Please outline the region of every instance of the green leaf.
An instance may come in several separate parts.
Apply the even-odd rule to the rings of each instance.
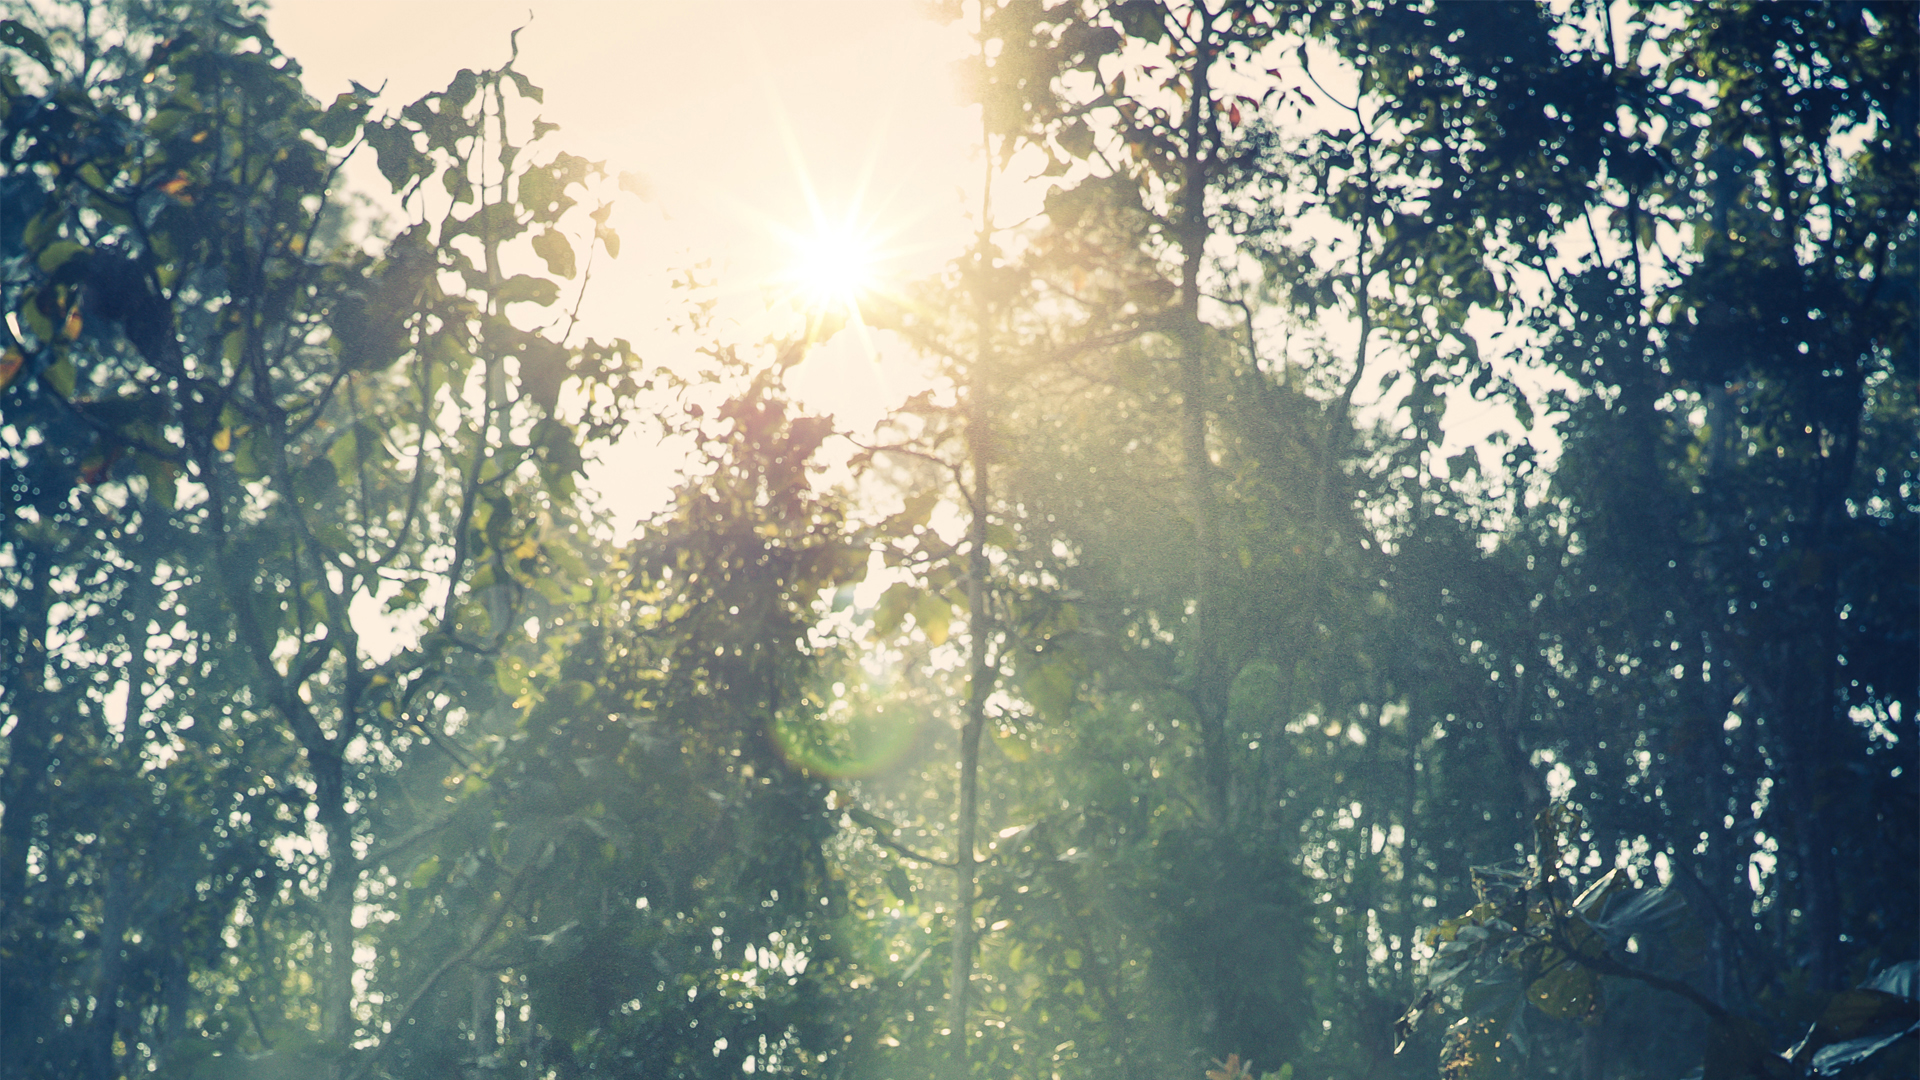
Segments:
[[[1057,133],[1056,140],[1062,149],[1075,158],[1086,158],[1093,152],[1095,145],[1095,136],[1090,126],[1082,119],[1077,118]]]
[[[473,202],[474,188],[467,176],[463,163],[456,162],[447,166],[443,171],[441,177],[443,187],[455,205]]]
[[[438,876],[440,869],[440,861],[438,856],[434,855],[422,860],[414,869],[409,876],[408,885],[410,889],[424,889]]]
[[[449,106],[454,109],[462,109],[472,100],[480,85],[480,78],[473,70],[463,68],[457,74],[440,96],[444,106]]]
[[[1837,1075],[1847,1068],[1869,1060],[1881,1052],[1920,1032],[1920,1022],[1912,1026],[1880,1035],[1866,1036],[1828,1045],[1815,1053],[1810,1062],[1813,1072],[1822,1077]],[[1907,1065],[1911,1067],[1912,1053],[1910,1047],[1907,1052]],[[1889,1074],[1894,1072],[1894,1063],[1889,1063]]]
[[[403,583],[397,593],[386,601],[383,610],[390,614],[406,611],[418,605],[428,583],[426,578],[412,578]]]
[[[1110,27],[1100,26],[1091,26],[1082,23],[1069,26],[1061,37],[1061,50],[1071,54],[1077,54],[1080,58],[1075,67],[1080,70],[1097,71],[1098,60],[1119,50],[1123,43],[1122,35]]]
[[[550,272],[566,279],[572,279],[576,272],[576,261],[574,251],[569,240],[556,229],[548,228],[532,240],[532,248],[546,263]]]
[[[1920,1004],[1911,999],[1873,989],[1861,988],[1838,993],[1830,999],[1820,1015],[1819,1026],[1830,1031],[1839,1038],[1851,1038],[1865,1034],[1877,1027],[1884,1027],[1890,1022],[1897,1028],[1920,1020]]]
[[[173,462],[142,453],[135,453],[134,464],[148,481],[148,498],[155,505],[164,509],[171,509],[176,505],[178,489],[178,468]]]
[[[1660,934],[1690,953],[1700,935],[1698,924],[1683,896],[1677,890],[1667,886],[1658,886],[1620,894],[1610,899],[1603,909],[1602,917],[1591,921],[1613,948],[1624,948],[1628,939],[1639,934]],[[1684,967],[1687,957],[1675,957],[1680,962]]]
[[[564,606],[577,603],[585,599],[585,590],[571,588],[550,574],[542,574],[532,579],[532,586],[541,596],[557,606]]]
[[[926,491],[908,497],[902,510],[885,521],[880,528],[886,535],[904,537],[912,534],[916,528],[923,527],[928,524],[933,510],[940,500],[938,491]]]
[[[1128,37],[1151,42],[1160,40],[1166,36],[1167,32],[1163,17],[1164,6],[1156,0],[1125,0],[1111,10],[1112,17],[1120,23]]]
[[[911,584],[900,582],[890,586],[884,591],[876,606],[873,620],[875,634],[882,636],[888,636],[896,632],[907,614],[913,609],[916,598],[916,590]]]
[[[331,147],[340,148],[352,141],[370,108],[370,100],[359,92],[351,91],[338,95],[333,103],[313,122],[311,129]]]
[[[496,683],[501,692],[511,699],[517,699],[526,694],[530,686],[529,675],[525,661],[516,656],[508,655],[500,658],[495,665],[495,675]]]
[[[554,222],[576,203],[567,193],[568,187],[584,183],[587,173],[596,166],[583,158],[562,153],[546,166],[530,169],[521,176],[517,193],[520,205],[526,209],[535,221]]]
[[[911,902],[914,892],[911,880],[905,868],[896,863],[887,872],[884,879],[889,890],[899,899],[904,902]]]
[[[583,471],[584,462],[571,430],[564,424],[549,418],[536,423],[530,437],[530,444],[542,450],[542,460],[550,467],[558,470],[564,474]]]
[[[551,280],[527,275],[516,275],[499,286],[496,295],[502,305],[525,302],[532,303],[543,307],[552,305],[559,298],[559,286]]]
[[[302,504],[308,505],[329,499],[337,493],[340,485],[339,479],[342,473],[328,457],[316,457],[295,473],[296,493]]]
[[[1526,995],[1530,1002],[1547,1015],[1564,1020],[1585,1020],[1600,1008],[1600,989],[1597,977],[1558,949],[1542,948],[1545,972],[1527,986]]]
[[[498,243],[512,238],[525,231],[512,206],[504,203],[496,203],[480,208],[467,218],[451,221],[443,229],[440,242],[443,247],[452,239],[461,235],[472,235],[486,242]]]
[[[425,350],[428,357],[436,367],[442,366],[456,373],[464,372],[474,361],[474,357],[456,336],[448,334],[436,334],[429,338]]]
[[[36,32],[15,20],[0,20],[0,44],[20,50],[41,64],[50,73],[58,75],[55,59],[51,50],[44,38]]]
[[[68,262],[88,249],[83,245],[70,240],[61,240],[48,245],[41,253],[36,261],[39,268],[49,274],[55,273]]]
[[[367,143],[375,149],[378,168],[396,193],[404,190],[415,180],[429,174],[432,170],[431,161],[415,147],[413,131],[396,122],[369,121],[362,128]]]
[[[568,372],[570,355],[564,347],[537,335],[531,335],[524,344],[518,363],[518,378],[523,392],[550,414],[557,408],[559,393]]]
[[[1012,762],[1021,763],[1031,759],[1032,747],[1014,731],[997,728],[993,732],[994,741],[1004,756]]]
[[[59,395],[64,398],[69,398],[73,395],[76,379],[76,370],[70,359],[63,355],[59,360],[39,373],[39,378]]]
[[[1069,665],[1055,658],[1037,665],[1024,680],[1028,698],[1043,716],[1058,719],[1066,716],[1077,696],[1077,680]]]
[[[541,87],[534,84],[524,75],[516,71],[509,70],[505,73],[512,80],[521,97],[544,103],[544,93]]]
[[[914,602],[912,610],[916,623],[931,645],[938,646],[945,643],[949,635],[952,610],[951,604],[935,593],[929,592],[920,595]]]
[[[352,473],[358,466],[358,424],[346,429],[333,443],[328,450],[328,456],[338,473]]]
[[[1486,976],[1465,985],[1462,992],[1461,1009],[1470,1016],[1481,1018],[1510,1016],[1516,1011],[1524,992],[1518,973],[1508,966],[1495,966]]]

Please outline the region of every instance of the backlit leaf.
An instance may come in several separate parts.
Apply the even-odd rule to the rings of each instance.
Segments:
[[[574,278],[576,271],[575,254],[569,240],[556,229],[549,228],[532,239],[533,250],[545,261],[550,272],[568,279]]]
[[[559,286],[551,280],[527,275],[516,275],[498,286],[497,295],[502,304],[529,302],[543,307],[552,305],[559,298]]]
[[[0,20],[0,44],[19,49],[40,63],[48,72],[57,74],[55,59],[46,41],[41,35],[14,19]]]

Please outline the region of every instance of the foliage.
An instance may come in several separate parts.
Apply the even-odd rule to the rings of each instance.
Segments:
[[[810,460],[828,429],[822,420],[789,415],[765,376],[697,426],[703,463],[643,537],[624,551],[603,553],[596,593],[542,628],[543,659],[515,680],[514,726],[485,765],[465,780],[453,827],[416,851],[407,909],[428,925],[479,926],[459,956],[462,978],[430,982],[452,941],[425,951],[398,984],[423,986],[407,1037],[395,1039],[383,1067],[405,1074],[453,1065],[475,1051],[453,1038],[467,1015],[504,1009],[509,1022],[467,1035],[492,1061],[578,1074],[699,1075],[717,1066],[779,1075],[809,1073],[845,1046],[825,1020],[841,1011],[823,974],[848,964],[835,937],[846,919],[845,891],[821,849],[833,832],[821,780],[793,761],[781,732],[827,733],[818,646],[811,641],[812,599],[864,574],[865,550],[849,542],[834,496],[812,489]],[[534,1022],[511,1019],[523,1005]]]
[[[534,149],[541,92],[507,61],[389,113],[360,87],[322,106],[245,9],[135,2],[23,10],[1,25],[1,603],[0,1055],[24,1076],[899,1075],[1314,1077],[1514,1074],[1622,1078],[1905,1075],[1915,1039],[1916,692],[1915,111],[1920,31],[1907,8],[1875,4],[988,3],[965,9],[981,51],[966,67],[992,160],[1053,184],[1039,221],[982,233],[949,273],[861,310],[883,343],[933,356],[939,380],[856,445],[850,490],[823,481],[845,434],[785,401],[781,378],[834,323],[816,312],[805,336],[644,369],[623,342],[573,344],[571,316],[599,249],[618,252],[597,163]],[[693,449],[673,499],[628,546],[609,543],[577,478],[585,460],[647,414]],[[340,200],[341,162],[369,153],[405,220],[356,219]]]
[[[9,384],[7,388],[9,562],[23,571],[5,821],[7,940],[35,952],[35,963],[8,963],[10,1057],[34,1075],[109,1071],[251,1047],[295,1054],[316,1004],[324,1058],[357,1041],[355,904],[384,890],[380,843],[418,825],[394,784],[411,756],[462,738],[467,715],[442,688],[476,657],[513,652],[531,595],[564,602],[579,445],[622,426],[612,411],[555,418],[568,374],[616,391],[634,387],[625,346],[571,348],[513,322],[509,304],[554,302],[554,282],[500,271],[508,244],[559,223],[592,166],[566,154],[529,168],[507,140],[506,92],[539,95],[513,68],[467,73],[393,117],[372,116],[372,95],[357,90],[320,109],[257,22],[228,7],[132,8],[125,27],[61,26],[38,38],[72,44],[45,75],[7,75]],[[135,784],[118,802],[160,799],[212,831],[153,845],[118,840],[40,810],[87,795],[64,784],[66,710],[90,718],[86,760]],[[421,208],[420,184],[437,178],[448,199],[370,253],[347,239],[329,196],[342,157],[370,143],[387,178]],[[381,657],[362,637],[378,612],[420,630],[412,645]],[[282,911],[295,922],[256,955],[239,948],[235,926],[263,926]],[[62,941],[90,938],[98,971],[58,976]],[[126,850],[143,853],[144,882],[96,869]],[[169,970],[120,963],[128,943],[152,942]],[[195,951],[170,951],[180,918],[202,923]],[[177,879],[151,861],[184,843]],[[74,865],[56,880],[43,872],[54,857]]]
[[[1462,1015],[1449,1026],[1440,1059],[1443,1077],[1498,1076],[1528,1060],[1541,1014],[1553,1021],[1591,1026],[1603,1023],[1620,999],[1651,991],[1691,1003],[1708,1035],[1701,1075],[1708,1078],[1900,1075],[1909,1037],[1920,1030],[1920,1000],[1912,995],[1916,961],[1891,965],[1863,986],[1823,996],[1812,1023],[1794,1046],[1774,1053],[1766,1029],[1730,1011],[1683,979],[1704,961],[1705,927],[1675,886],[1634,883],[1616,867],[1574,893],[1572,868],[1581,864],[1574,840],[1584,825],[1576,814],[1558,802],[1538,815],[1535,851],[1524,870],[1476,869],[1474,877],[1478,903],[1460,918],[1445,920],[1425,934],[1436,952],[1428,967],[1428,988],[1398,1024],[1401,1046],[1427,1011],[1441,1011],[1441,1001],[1457,992]]]

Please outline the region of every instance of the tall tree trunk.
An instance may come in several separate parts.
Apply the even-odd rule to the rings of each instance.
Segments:
[[[16,664],[8,676],[14,728],[8,733],[9,763],[0,792],[5,807],[0,813],[0,918],[10,928],[19,918],[28,887],[28,853],[31,843],[33,821],[42,800],[43,780],[50,753],[52,719],[44,688],[49,673],[46,641],[49,625],[51,557],[44,549],[33,548],[28,586],[6,623],[10,639],[7,644]]]
[[[321,898],[321,909],[328,959],[321,995],[322,1036],[331,1052],[345,1051],[353,1035],[352,1005],[354,965],[354,930],[352,920],[355,886],[358,878],[357,861],[352,848],[352,825],[346,806],[345,762],[332,748],[308,748],[308,758],[315,778],[317,818],[326,833],[328,866]]]
[[[130,862],[115,861],[106,868],[106,880],[102,904],[102,923],[92,989],[94,1004],[85,1035],[84,1061],[88,1076],[108,1080],[118,1075],[113,1048],[121,1017],[119,994],[125,971],[125,938],[132,906],[132,892],[129,886]]]
[[[1186,143],[1178,205],[1178,235],[1181,248],[1181,277],[1175,321],[1176,344],[1180,354],[1179,388],[1182,400],[1181,441],[1185,476],[1194,529],[1194,606],[1191,618],[1193,698],[1203,745],[1203,776],[1211,810],[1217,822],[1226,825],[1231,817],[1229,743],[1225,729],[1228,678],[1215,628],[1219,545],[1217,525],[1218,509],[1208,440],[1209,420],[1209,363],[1206,328],[1199,317],[1200,281],[1208,232],[1205,203],[1212,163],[1207,152],[1206,112],[1210,98],[1210,67],[1214,54],[1203,40],[1193,62],[1191,95],[1184,124]]]
[[[990,565],[986,551],[990,502],[990,414],[987,363],[991,348],[990,309],[992,158],[989,139],[983,127],[982,150],[986,163],[981,224],[974,259],[976,339],[967,389],[966,441],[970,472],[967,591],[969,614],[969,686],[960,743],[960,785],[955,857],[956,870],[955,923],[949,994],[949,1025],[952,1063],[957,1077],[968,1072],[968,1003],[976,935],[973,907],[976,889],[975,843],[978,817],[978,769],[986,706],[994,681],[989,658],[991,621],[988,609]]]
[[[9,633],[5,646],[15,665],[7,674],[7,699],[13,727],[7,734],[9,761],[0,789],[0,900],[0,942],[16,954],[13,962],[0,964],[0,998],[8,1017],[0,1027],[0,1060],[29,1061],[28,1049],[46,1024],[44,989],[21,978],[34,968],[23,956],[27,943],[38,936],[29,925],[25,906],[30,889],[29,858],[36,819],[45,807],[45,777],[51,758],[54,704],[45,689],[50,659],[46,649],[50,613],[52,553],[42,547],[22,544],[20,550],[31,552],[27,586],[17,594],[17,607],[0,622]]]

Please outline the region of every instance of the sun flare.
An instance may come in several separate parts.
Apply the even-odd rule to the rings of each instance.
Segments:
[[[811,233],[794,237],[791,241],[793,256],[787,275],[794,293],[810,310],[855,309],[862,295],[873,290],[876,283],[876,267],[881,258],[873,237],[852,223],[822,223]]]

